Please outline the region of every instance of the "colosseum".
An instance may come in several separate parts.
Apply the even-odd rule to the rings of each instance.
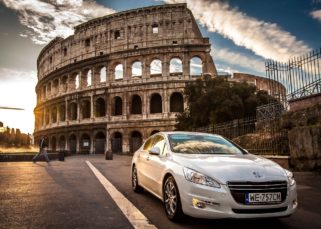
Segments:
[[[36,87],[37,103],[35,110],[35,130],[34,135],[36,142],[41,135],[47,135],[49,139],[49,149],[54,151],[59,150],[66,150],[72,153],[83,153],[98,154],[107,152],[128,154],[134,152],[141,144],[144,139],[157,132],[174,129],[176,114],[186,108],[183,93],[186,83],[197,79],[205,75],[216,77],[217,73],[214,63],[210,54],[211,45],[208,38],[203,38],[196,22],[191,12],[185,4],[174,4],[141,8],[122,12],[91,20],[76,27],[74,34],[65,39],[57,37],[48,44],[40,53],[37,60],[38,82]]]
[[[37,105],[35,109],[35,139],[44,134],[49,137],[49,150],[67,150],[71,153],[102,153],[109,152],[127,154],[133,152],[141,145],[142,141],[155,132],[174,129],[176,114],[186,107],[183,97],[183,92],[186,82],[197,79],[206,73],[214,77],[217,73],[211,56],[209,39],[203,37],[191,12],[184,4],[173,4],[135,9],[114,14],[92,20],[77,26],[73,35],[65,39],[61,38],[54,38],[40,53],[37,60],[38,82],[36,87],[37,99]]]

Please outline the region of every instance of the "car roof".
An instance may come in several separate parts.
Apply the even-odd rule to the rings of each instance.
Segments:
[[[201,132],[185,131],[166,131],[162,132],[158,132],[158,133],[162,133],[166,135],[173,134],[186,134],[201,135],[214,135],[222,137],[221,135],[209,133]]]

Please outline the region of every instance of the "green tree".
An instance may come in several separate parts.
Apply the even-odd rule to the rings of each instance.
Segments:
[[[255,86],[247,84],[246,82],[241,83],[231,82],[224,78],[207,78],[203,79],[197,80],[188,84],[185,89],[185,95],[188,105],[188,109],[178,115],[177,116],[177,122],[176,129],[183,130],[190,130],[193,128],[209,125],[255,115],[257,106],[263,105],[270,102],[274,99],[264,91],[257,91]]]

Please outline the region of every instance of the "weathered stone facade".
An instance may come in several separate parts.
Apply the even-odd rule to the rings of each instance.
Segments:
[[[38,83],[36,87],[37,99],[37,105],[35,109],[35,140],[45,133],[49,138],[49,148],[53,150],[67,150],[73,153],[103,153],[107,151],[127,153],[133,152],[141,143],[143,139],[158,131],[173,130],[175,122],[175,115],[186,107],[183,97],[183,91],[186,83],[205,75],[217,76],[217,72],[210,53],[210,44],[208,38],[203,38],[192,14],[185,4],[175,4],[149,7],[131,10],[95,19],[75,27],[75,34],[65,39],[57,38],[50,42],[41,52],[37,60],[38,74]]]

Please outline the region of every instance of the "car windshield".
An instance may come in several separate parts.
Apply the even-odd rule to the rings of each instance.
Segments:
[[[227,140],[222,137],[214,135],[203,134],[183,134],[169,134],[168,138],[170,145],[172,151],[176,153],[191,154],[244,154],[244,152],[233,144]]]

